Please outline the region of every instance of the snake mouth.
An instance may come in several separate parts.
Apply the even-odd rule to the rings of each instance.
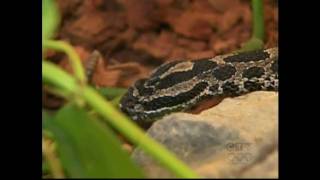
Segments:
[[[120,107],[121,111],[130,117],[134,120],[137,120],[137,118],[135,118],[134,108],[134,104],[135,102],[131,100],[133,99],[129,99],[126,97],[124,97],[121,102],[120,105]]]
[[[120,108],[123,113],[127,115],[127,116],[141,127],[145,129],[151,126],[152,122],[149,116],[143,111],[137,111],[136,107],[138,103],[137,99],[132,96],[128,95],[127,95],[125,96],[124,96],[120,104]]]
[[[143,113],[142,113],[136,110],[138,109],[136,108],[139,103],[138,99],[134,96],[132,94],[133,89],[131,88],[129,88],[128,92],[123,96],[120,102],[120,108],[122,112],[129,116],[132,120],[137,121],[139,121],[145,119]]]

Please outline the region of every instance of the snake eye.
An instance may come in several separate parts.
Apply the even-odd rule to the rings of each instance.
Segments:
[[[132,92],[130,90],[129,88],[129,90],[122,98],[120,102],[120,106],[121,110],[128,114],[129,112],[133,110],[135,105],[137,101],[137,100],[133,95],[132,97]]]
[[[134,99],[130,98],[123,98],[123,101],[121,102],[121,106],[120,106],[123,111],[127,113],[128,113],[133,110],[134,110],[135,104],[135,103]]]
[[[145,85],[150,86],[154,86],[158,84],[159,84],[160,79],[158,78],[160,77],[152,77],[154,78],[150,78],[146,83],[148,83]]]

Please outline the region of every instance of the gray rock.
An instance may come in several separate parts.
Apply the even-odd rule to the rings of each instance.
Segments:
[[[274,92],[265,92],[261,91],[234,98],[228,98],[224,100],[218,105],[205,111],[198,115],[194,115],[185,113],[174,113],[154,123],[147,133],[156,140],[164,145],[199,174],[201,177],[222,178],[235,178],[239,177],[252,178],[278,178],[278,94]],[[150,178],[169,178],[174,176],[138,148],[132,153],[132,157],[136,163],[142,167]]]

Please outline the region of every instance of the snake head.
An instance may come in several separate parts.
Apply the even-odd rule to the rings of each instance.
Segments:
[[[133,89],[134,88],[129,88],[127,93],[123,96],[120,102],[120,109],[126,114],[134,120],[136,121],[140,119],[139,118],[137,111],[138,103],[138,99],[135,97],[134,97],[132,93]]]
[[[145,109],[143,104],[139,100],[139,93],[142,93],[137,90],[137,89],[142,87],[145,81],[145,79],[141,79],[136,82],[134,86],[130,87],[127,92],[122,98],[120,102],[120,109],[132,119],[137,122],[140,123],[145,121],[149,121],[147,120],[150,119],[146,113],[145,114]]]
[[[147,129],[152,125],[153,121],[148,115],[144,112],[143,107],[140,103],[137,98],[133,96],[132,91],[133,91],[132,88],[129,88],[128,92],[123,96],[120,102],[120,109],[142,128]]]

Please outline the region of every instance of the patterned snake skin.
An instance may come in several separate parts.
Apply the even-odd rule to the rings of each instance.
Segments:
[[[161,65],[151,75],[148,79],[142,79],[137,81],[133,86],[129,88],[127,93],[123,97],[120,103],[120,109],[132,118],[139,123],[150,123],[167,114],[178,111],[183,111],[189,109],[205,98],[222,97],[232,97],[237,96],[254,91],[264,90],[265,91],[278,91],[278,47],[268,49],[223,55],[212,58],[186,61],[176,61]]]

